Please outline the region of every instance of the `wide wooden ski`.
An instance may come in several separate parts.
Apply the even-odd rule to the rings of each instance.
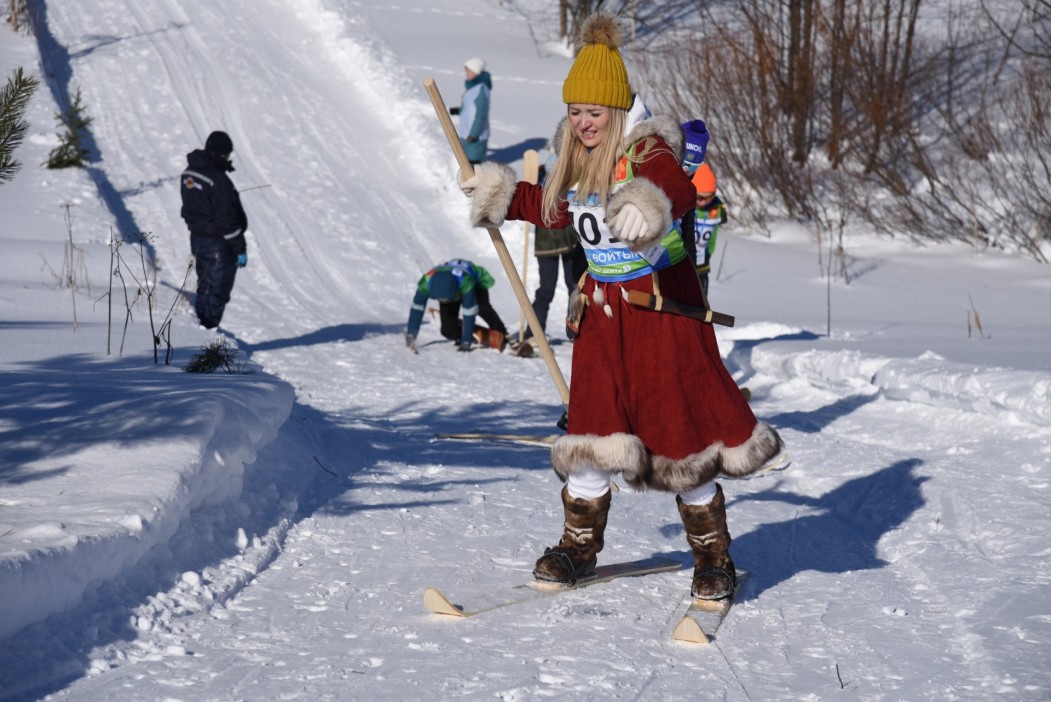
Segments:
[[[551,446],[559,435],[535,435],[488,433],[437,433],[434,438],[441,439],[471,441],[503,441],[530,445]]]
[[[512,605],[580,589],[616,579],[677,570],[683,568],[683,564],[679,561],[661,557],[652,557],[646,559],[598,566],[592,575],[581,579],[574,585],[564,585],[533,580],[506,588],[482,593],[460,603],[454,602],[437,588],[429,587],[425,590],[423,598],[425,607],[433,613],[464,618]]]
[[[791,460],[787,451],[782,451],[781,453],[753,474],[731,478],[737,480],[752,480],[766,475],[778,473],[785,471],[791,464]]]
[[[734,599],[718,600],[703,600],[691,598],[687,610],[677,623],[672,632],[672,639],[685,643],[706,645],[710,643],[733,605]],[[735,599],[748,575],[748,571],[739,571],[737,573],[737,583],[735,591]]]

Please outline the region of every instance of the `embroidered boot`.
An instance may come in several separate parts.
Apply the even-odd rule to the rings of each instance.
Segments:
[[[561,494],[565,513],[564,533],[558,546],[545,549],[544,555],[537,561],[533,574],[537,580],[573,584],[580,578],[591,573],[597,562],[597,555],[604,545],[604,533],[611,501],[611,492],[592,500],[570,497],[568,487],[564,487]]]
[[[708,505],[696,506],[684,504],[679,496],[675,497],[683,521],[688,542],[694,555],[695,565],[692,583],[692,593],[695,598],[707,600],[719,600],[733,597],[736,587],[736,573],[729,551],[731,540],[726,524],[725,500],[721,486],[717,485],[716,497]]]

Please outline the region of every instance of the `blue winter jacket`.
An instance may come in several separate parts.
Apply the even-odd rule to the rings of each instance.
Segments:
[[[487,141],[490,135],[489,113],[492,84],[490,75],[486,70],[465,81],[465,92],[462,100],[459,118],[458,133],[465,151],[470,161],[477,162],[484,160],[488,152]],[[467,137],[474,137],[477,141],[469,142]]]
[[[181,175],[180,187],[182,202],[181,215],[192,235],[201,235],[225,241],[237,253],[244,253],[246,249],[244,234],[247,228],[247,218],[235,186],[227,175],[227,170],[233,170],[233,166],[222,157],[208,151],[197,149],[187,155],[188,166]]]

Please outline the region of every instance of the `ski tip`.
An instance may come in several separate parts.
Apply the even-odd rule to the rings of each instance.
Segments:
[[[677,641],[689,643],[706,645],[710,643],[710,640],[697,621],[691,617],[685,616],[677,625],[673,632],[672,638]]]
[[[425,607],[433,613],[442,614],[451,616],[462,617],[466,616],[462,608],[454,604],[442,593],[436,588],[432,587],[428,587],[424,593],[423,599]]]
[[[781,453],[760,469],[760,473],[780,472],[788,468],[791,463],[788,452],[783,450]]]

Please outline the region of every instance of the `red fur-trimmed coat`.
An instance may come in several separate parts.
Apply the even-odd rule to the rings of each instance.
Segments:
[[[568,435],[558,438],[551,453],[554,470],[563,480],[582,466],[620,475],[632,486],[680,493],[723,475],[738,477],[755,472],[781,451],[781,440],[774,428],[757,420],[721,360],[712,326],[687,317],[633,307],[622,296],[621,289],[640,290],[690,305],[704,306],[700,288],[692,263],[687,258],[657,273],[622,282],[599,282],[588,276],[581,294],[589,301],[573,351]],[[637,251],[663,238],[672,222],[695,205],[695,189],[678,164],[682,135],[677,122],[656,117],[631,127],[629,145],[648,137],[656,155],[634,165],[634,179],[613,193],[605,212],[611,221],[627,202],[641,209],[651,227],[630,246]],[[471,216],[476,226],[499,225],[504,219],[525,220],[541,226],[561,227],[571,224],[565,206],[558,222],[542,224],[542,186],[519,182],[511,169],[491,162],[479,164]]]

